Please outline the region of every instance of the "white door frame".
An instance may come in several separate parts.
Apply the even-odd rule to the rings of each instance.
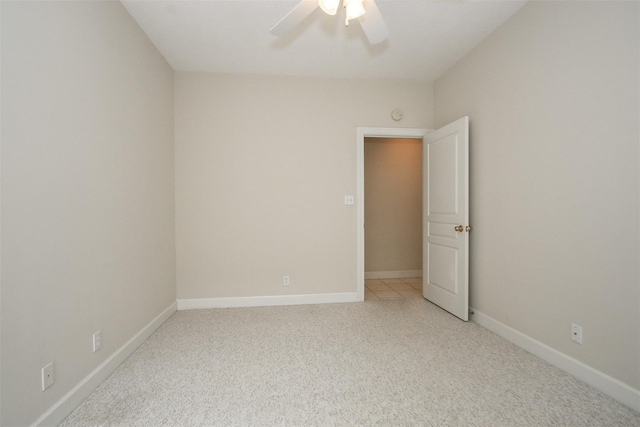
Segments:
[[[357,271],[356,275],[357,281],[357,301],[364,301],[365,287],[364,283],[365,277],[365,251],[364,240],[365,236],[364,225],[364,141],[366,137],[397,138],[419,138],[423,139],[425,135],[433,131],[433,129],[405,128],[357,127],[357,186],[356,190],[357,222]]]

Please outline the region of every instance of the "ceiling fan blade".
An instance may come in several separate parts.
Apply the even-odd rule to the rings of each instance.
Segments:
[[[273,27],[270,29],[270,33],[276,36],[280,36],[285,34],[293,29],[299,24],[318,7],[318,0],[303,0],[297,5],[283,18]]]
[[[364,0],[363,3],[366,13],[358,19],[367,38],[372,45],[380,43],[387,39],[389,34],[387,26],[383,19],[381,14],[374,0]]]

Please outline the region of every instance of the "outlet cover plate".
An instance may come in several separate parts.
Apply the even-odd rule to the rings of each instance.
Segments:
[[[579,325],[571,323],[571,340],[579,344],[582,344],[582,327]]]
[[[101,331],[98,331],[93,334],[93,352],[95,352],[99,350],[101,346]]]
[[[54,380],[53,371],[53,362],[51,362],[43,368],[42,369],[42,391],[44,391],[53,384]]]

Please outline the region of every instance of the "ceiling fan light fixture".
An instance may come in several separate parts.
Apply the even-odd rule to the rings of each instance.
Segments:
[[[326,14],[335,15],[342,1],[345,11],[345,24],[348,28],[350,19],[358,19],[361,27],[370,45],[376,45],[388,39],[389,31],[376,4],[376,0],[298,0],[300,2],[270,30],[270,33],[276,36],[282,36],[297,26],[308,16],[320,7]],[[362,18],[366,11],[367,17]]]
[[[340,2],[340,0],[318,0],[318,4],[321,9],[326,13],[329,15],[335,15],[337,12]]]
[[[363,0],[344,0],[346,11],[346,18],[347,24],[349,20],[358,18],[366,13],[363,4]]]

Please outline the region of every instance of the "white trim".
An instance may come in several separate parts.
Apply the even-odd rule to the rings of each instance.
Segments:
[[[358,302],[357,293],[353,292],[347,293],[336,293],[318,294],[296,295],[267,296],[245,297],[206,298],[196,299],[177,299],[178,310],[221,308],[250,307],[265,306],[296,305],[328,303]]]
[[[173,302],[170,306],[143,328],[139,332],[88,375],[36,420],[31,426],[58,425],[72,412],[123,362],[163,324],[177,309],[177,302]]]
[[[356,167],[357,175],[356,198],[357,206],[357,260],[356,264],[357,298],[358,301],[364,301],[364,291],[365,269],[364,260],[365,257],[364,240],[364,141],[365,137],[400,138],[424,138],[425,135],[433,131],[429,129],[407,128],[388,128],[366,127],[356,127],[357,136],[356,141],[357,163]]]
[[[529,352],[595,388],[636,411],[640,413],[640,391],[600,371],[550,347],[500,322],[472,308],[475,314],[471,315],[471,320]]]
[[[422,277],[422,270],[405,270],[403,271],[377,271],[365,272],[365,279],[379,279],[402,278],[411,278]]]

